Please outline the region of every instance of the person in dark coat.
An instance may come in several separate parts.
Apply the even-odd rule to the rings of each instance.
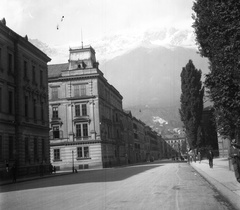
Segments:
[[[231,143],[231,152],[230,156],[232,160],[232,163],[236,179],[240,184],[240,157],[239,155],[240,145],[237,144],[235,139],[233,139]]]
[[[13,183],[16,183],[17,175],[17,171],[16,164],[13,164],[12,169],[12,177]]]
[[[53,165],[51,163],[49,166],[49,171],[51,175],[53,171]]]
[[[209,150],[208,154],[207,157],[208,155],[209,164],[210,168],[213,168],[213,158],[214,156],[212,150]]]

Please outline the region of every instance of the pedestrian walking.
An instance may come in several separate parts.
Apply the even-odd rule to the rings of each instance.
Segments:
[[[201,154],[199,150],[198,154],[198,158],[200,164],[201,162]]]
[[[213,168],[213,158],[214,156],[212,150],[209,150],[208,153],[207,157],[208,155],[209,164],[210,168]]]
[[[9,165],[8,161],[5,161],[6,171],[8,174],[9,170]]]
[[[52,174],[53,170],[53,166],[50,162],[49,169],[50,174]]]
[[[44,174],[44,170],[42,161],[39,167],[40,175],[41,176],[45,175]]]
[[[13,183],[16,183],[17,175],[17,171],[16,164],[14,163],[11,170],[12,172],[12,179]]]
[[[231,149],[230,153],[231,152],[230,156],[232,160],[232,163],[236,179],[240,184],[240,155],[239,157],[240,144],[239,146],[234,138],[231,143]]]

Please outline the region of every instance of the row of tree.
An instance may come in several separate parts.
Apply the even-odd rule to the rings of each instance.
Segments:
[[[217,130],[219,134],[230,139],[234,138],[239,139],[240,121],[240,1],[232,0],[225,1],[221,0],[196,0],[193,4],[193,17],[194,21],[193,25],[200,54],[209,59],[209,67],[210,71],[206,76],[204,83],[206,89],[207,97],[213,102],[214,114],[217,126]],[[201,130],[201,119],[203,107],[203,100],[204,88],[201,81],[201,70],[197,70],[191,61],[184,67],[181,74],[182,85],[182,89],[180,115],[185,127],[188,140],[191,148],[196,148],[200,144],[202,131]]]

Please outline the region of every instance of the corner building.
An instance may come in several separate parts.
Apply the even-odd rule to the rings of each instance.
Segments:
[[[122,104],[122,97],[118,91],[111,85],[107,81],[98,67],[98,63],[96,60],[94,49],[90,46],[83,46],[85,47],[69,48],[69,59],[68,63],[51,65],[48,66],[49,106],[50,136],[50,155],[52,164],[59,170],[67,170],[93,168],[99,168],[111,166],[118,164],[125,160],[125,154],[124,143],[122,140],[123,127],[121,122]]]
[[[27,36],[22,37],[7,27],[5,19],[0,21],[0,175],[2,179],[11,176],[10,170],[14,163],[17,168],[17,172],[18,176],[39,173],[39,167],[42,163],[48,172],[50,162],[49,149],[50,151],[49,140],[48,105],[48,85],[47,64],[51,59],[41,51],[29,42]]]

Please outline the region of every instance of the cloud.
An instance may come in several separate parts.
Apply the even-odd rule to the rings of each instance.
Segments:
[[[104,37],[110,33],[119,33],[137,30],[157,26],[163,27],[164,26],[191,27],[192,0],[119,0],[80,0],[73,0],[69,1],[61,0],[45,0],[37,1],[27,0],[23,1],[15,0],[2,0],[4,6],[0,8],[0,13],[6,18],[8,26],[21,35],[27,34],[31,38],[36,38],[50,45],[58,45],[73,42],[81,42],[81,28],[85,39]],[[61,30],[56,30],[56,26],[63,14],[65,17]]]

